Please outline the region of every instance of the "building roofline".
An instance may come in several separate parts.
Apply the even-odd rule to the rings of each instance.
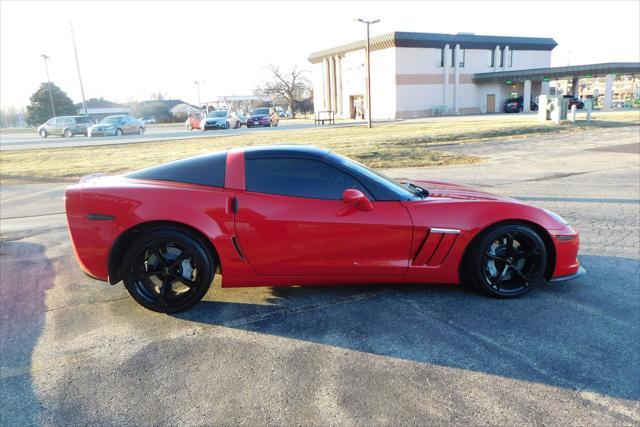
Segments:
[[[517,81],[524,80],[544,80],[569,77],[584,77],[611,74],[640,74],[640,62],[613,62],[605,63],[589,64],[570,66],[527,69],[479,73],[474,74],[473,79],[475,83],[482,83],[501,82],[507,80]]]
[[[497,46],[508,46],[513,50],[535,50],[552,51],[557,45],[556,41],[550,38],[479,35],[462,33],[462,34],[425,33],[411,32],[392,32],[372,37],[370,41],[371,50],[380,50],[394,47],[417,48],[441,48],[448,44],[452,45],[459,44],[462,49],[493,49]],[[307,59],[312,63],[319,63],[325,58],[337,55],[341,56],[349,52],[366,49],[366,40],[360,40],[354,42],[312,53]]]

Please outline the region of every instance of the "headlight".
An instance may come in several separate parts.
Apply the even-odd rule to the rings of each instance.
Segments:
[[[557,221],[561,223],[561,224],[568,225],[568,223],[564,218],[557,214],[549,210],[545,209],[544,210],[546,213]]]

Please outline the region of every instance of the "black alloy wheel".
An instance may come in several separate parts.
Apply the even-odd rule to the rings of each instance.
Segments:
[[[547,251],[544,243],[539,235],[530,227],[518,224],[509,224],[491,230],[478,240],[466,259],[466,272],[473,284],[479,291],[492,296],[504,298],[518,297],[529,292],[543,279],[547,266]]]
[[[153,311],[171,313],[188,309],[200,301],[209,289],[215,275],[215,260],[199,239],[178,229],[168,229],[149,232],[138,238],[126,253],[123,269],[125,286],[133,298],[140,304]]]

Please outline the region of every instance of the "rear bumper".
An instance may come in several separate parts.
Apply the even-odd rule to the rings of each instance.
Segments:
[[[569,275],[552,278],[552,279],[548,281],[551,283],[560,283],[572,280],[583,276],[586,275],[586,270],[583,266],[579,266],[578,270],[576,273]]]

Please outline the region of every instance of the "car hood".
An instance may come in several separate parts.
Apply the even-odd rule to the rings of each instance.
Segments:
[[[249,116],[250,118],[254,120],[258,120],[263,119],[269,117],[266,115],[260,114],[262,115],[253,115]]]
[[[481,191],[460,184],[437,181],[424,181],[412,180],[412,182],[428,190],[429,192],[429,199],[446,200],[459,200],[474,201],[472,200],[485,201],[489,200],[498,201],[505,201],[509,202],[520,203],[518,200]]]
[[[205,118],[205,119],[207,122],[211,122],[226,121],[226,117],[207,117],[209,118]]]

